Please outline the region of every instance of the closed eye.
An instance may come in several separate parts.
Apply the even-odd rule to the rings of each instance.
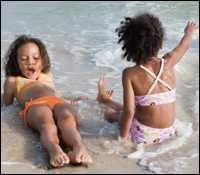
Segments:
[[[40,57],[34,57],[35,60],[40,60],[42,58]]]
[[[23,61],[27,61],[29,59],[26,57],[21,57],[20,60]]]

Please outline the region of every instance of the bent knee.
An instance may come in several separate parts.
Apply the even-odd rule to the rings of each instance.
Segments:
[[[107,118],[108,118],[114,114],[115,112],[116,114],[116,111],[112,109],[108,108],[110,109],[106,109],[104,113],[104,117]]]
[[[44,123],[40,125],[40,131],[44,131],[42,132],[46,131],[49,132],[50,131],[54,133],[57,133],[57,128],[55,124],[56,123],[52,123],[50,122],[48,123]]]
[[[57,117],[57,123],[60,125],[68,123],[69,124],[76,124],[76,120],[75,116],[71,113],[70,112],[66,112]]]
[[[121,112],[117,112],[113,110],[109,110],[105,111],[104,115],[104,119],[108,121],[109,122],[113,123],[114,122],[119,122],[120,119],[122,114]]]

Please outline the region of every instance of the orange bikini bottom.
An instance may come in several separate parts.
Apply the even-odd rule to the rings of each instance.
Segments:
[[[28,110],[34,105],[43,104],[47,104],[51,110],[52,109],[53,109],[56,104],[61,104],[65,103],[65,100],[62,98],[54,96],[43,96],[45,97],[41,97],[33,100],[32,99],[29,101],[25,103],[25,107],[23,111],[20,112],[20,114],[22,117],[25,123],[26,125],[27,123],[26,118]]]

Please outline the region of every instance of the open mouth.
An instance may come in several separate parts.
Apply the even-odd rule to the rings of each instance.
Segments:
[[[33,68],[28,68],[27,71],[26,71],[29,76],[33,76],[36,72],[37,71]]]

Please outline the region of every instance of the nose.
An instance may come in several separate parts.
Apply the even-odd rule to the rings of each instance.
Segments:
[[[35,64],[35,59],[33,57],[29,57],[28,62],[29,65]]]

